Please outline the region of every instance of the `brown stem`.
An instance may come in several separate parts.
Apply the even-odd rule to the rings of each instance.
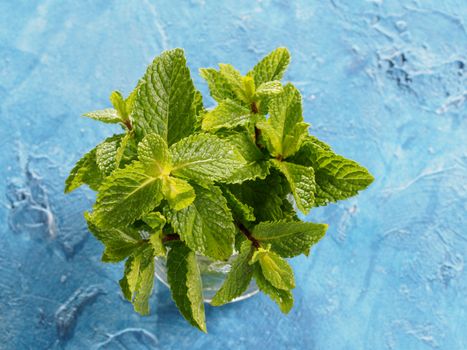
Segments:
[[[168,234],[164,236],[162,240],[164,244],[165,243],[169,241],[180,240],[180,236],[177,234]]]
[[[236,224],[240,231],[245,235],[247,239],[251,241],[253,246],[257,249],[261,246],[260,245],[259,241],[254,238],[249,230],[241,223],[239,223],[237,222]]]
[[[128,129],[129,130],[131,131],[132,129],[132,124],[130,120],[131,119],[127,119],[123,121],[123,122]]]
[[[255,145],[259,148],[262,149],[265,147],[259,143],[259,139],[261,135],[261,130],[259,129],[255,126],[255,133],[254,137],[255,141]]]
[[[257,102],[252,102],[250,106],[251,108],[252,113],[257,114],[259,112],[258,107],[256,103]]]

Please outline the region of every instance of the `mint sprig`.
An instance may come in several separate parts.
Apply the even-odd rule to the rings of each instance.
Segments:
[[[290,61],[288,49],[278,48],[266,56],[245,75],[229,64],[220,64],[219,69],[209,68],[201,69],[200,74],[206,81],[217,106],[209,110],[204,109],[202,94],[195,88],[183,51],[179,49],[166,51],[154,59],[133,91],[125,99],[119,91],[112,92],[110,98],[113,107],[88,113],[83,116],[106,123],[118,123],[123,127],[123,133],[109,137],[83,156],[75,165],[65,183],[65,192],[70,192],[85,184],[98,193],[92,212],[85,214],[90,232],[105,246],[101,261],[113,263],[125,260],[124,277],[119,281],[123,294],[140,314],[149,314],[149,300],[154,286],[154,257],[167,257],[168,280],[173,298],[181,313],[194,326],[206,332],[201,276],[195,254],[203,255],[213,260],[224,261],[235,255],[230,272],[210,304],[217,306],[223,305],[242,295],[254,278],[260,290],[278,304],[282,312],[287,313],[292,309],[295,280],[291,265],[285,260],[302,254],[308,255],[310,250],[325,234],[328,225],[300,221],[295,208],[305,214],[315,207],[351,197],[371,184],[373,177],[365,168],[355,162],[333,152],[330,146],[310,135],[303,117],[301,93],[292,83],[282,84],[281,80]]]

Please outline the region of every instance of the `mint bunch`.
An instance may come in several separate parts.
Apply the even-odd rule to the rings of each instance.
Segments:
[[[205,110],[200,92],[195,88],[182,49],[165,51],[152,62],[132,93],[126,99],[116,90],[110,96],[113,108],[88,113],[84,116],[103,122],[121,124],[123,131],[106,139],[82,157],[75,165],[66,181],[65,193],[86,184],[98,193],[92,212],[85,215],[90,231],[106,246],[101,261],[114,263],[125,260],[124,277],[119,281],[123,294],[140,314],[149,314],[149,300],[154,284],[154,260],[156,256],[166,257],[169,282],[173,299],[185,318],[202,331],[206,330],[201,277],[195,254],[200,254],[217,261],[226,261],[236,250],[238,254],[224,283],[211,302],[215,306],[222,305],[241,295],[254,278],[260,290],[273,299],[284,313],[288,313],[293,304],[292,290],[295,286],[293,271],[286,259],[309,253],[311,247],[324,236],[328,225],[301,221],[297,216],[295,207],[306,215],[312,208],[354,196],[372,182],[373,178],[366,169],[354,162],[334,153],[328,145],[308,133],[308,124],[304,122],[300,92],[292,83],[282,84],[281,79],[290,61],[290,55],[286,48],[278,48],[265,57],[244,76],[230,64],[220,64],[218,69],[201,69],[200,74],[207,82],[212,96],[217,102],[216,108]]]

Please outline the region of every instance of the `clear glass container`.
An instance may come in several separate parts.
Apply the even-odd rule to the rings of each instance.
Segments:
[[[213,261],[201,255],[196,255],[201,275],[203,286],[203,292],[204,302],[209,303],[222,285],[227,275],[231,268],[231,264],[236,259],[237,254],[233,254],[227,262],[217,261]],[[164,285],[168,286],[167,277],[166,258],[156,257],[155,262],[155,275]],[[259,290],[254,280],[253,279],[245,292],[240,296],[232,300],[231,302],[239,301],[250,297],[257,293]]]

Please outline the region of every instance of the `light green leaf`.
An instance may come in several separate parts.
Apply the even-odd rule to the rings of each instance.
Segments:
[[[146,247],[141,249],[127,260],[124,277],[120,281],[120,285],[125,298],[133,303],[134,309],[137,312],[143,315],[149,314],[149,299],[151,295],[154,284],[154,256],[152,248]]]
[[[68,193],[74,190],[84,184],[87,184],[92,190],[97,190],[101,183],[103,179],[103,177],[96,162],[96,147],[83,156],[74,166],[65,182],[65,187],[64,192]]]
[[[241,155],[246,160],[246,164],[239,168],[230,176],[224,181],[227,183],[241,183],[247,180],[260,179],[264,179],[269,173],[269,162],[266,160],[264,155],[256,145],[251,135],[244,131],[245,132],[233,132],[229,134],[225,138]]]
[[[108,109],[101,110],[90,112],[83,114],[84,117],[86,117],[106,123],[118,123],[122,121],[120,117],[115,109],[110,108]]]
[[[252,83],[248,81],[245,83],[239,71],[229,64],[219,64],[220,70],[220,74],[225,78],[231,89],[234,93],[237,99],[245,103],[250,103],[250,97],[248,92],[245,88],[246,84],[247,86]],[[253,87],[254,90],[254,84]]]
[[[230,99],[225,99],[218,104],[215,108],[204,115],[202,122],[202,130],[217,130],[221,128],[231,128],[251,122],[255,120],[255,116],[251,113],[250,109]]]
[[[242,245],[241,250],[238,256],[234,261],[230,270],[223,284],[214,296],[211,302],[211,305],[218,306],[225,304],[242,295],[242,294],[249,286],[253,273],[253,266],[248,263],[252,255],[252,247],[250,242],[244,242]]]
[[[173,162],[172,175],[203,182],[207,182],[224,180],[233,174],[236,170],[244,165],[245,161],[241,155],[236,151],[230,143],[215,136],[210,134],[196,134],[185,138],[170,147]]]
[[[333,153],[327,145],[317,140],[312,140],[304,143],[300,150],[292,160],[293,161],[312,166],[314,168],[316,185],[315,204],[321,206],[328,204],[328,203],[346,199],[355,195],[360,191],[368,187],[374,180],[373,176],[363,167],[354,161]]]
[[[161,230],[164,226],[166,223],[166,218],[159,212],[150,212],[142,217],[141,219],[150,227],[154,230]]]
[[[162,230],[158,230],[150,235],[149,240],[150,243],[153,249],[155,257],[156,256],[160,256],[165,257],[167,252],[165,245],[164,247],[163,239],[163,235]]]
[[[117,113],[119,116],[121,121],[124,120],[128,119],[125,100],[124,99],[122,95],[119,91],[113,91],[110,96],[110,100]]]
[[[192,107],[194,99],[195,90],[186,61],[183,50],[175,49],[164,52],[154,60],[147,70],[140,84],[132,113],[137,138],[142,139],[146,134],[153,133],[159,134],[170,145],[192,133],[196,120]]]
[[[275,80],[281,80],[282,77],[290,61],[290,55],[289,51],[285,48],[277,48],[262,59],[247,75],[253,77],[257,87],[264,83]]]
[[[293,306],[293,296],[290,290],[285,290],[279,289],[275,287],[264,277],[263,273],[259,264],[254,264],[254,277],[256,281],[258,287],[261,291],[269,296],[272,300],[278,304],[282,312],[287,314]]]
[[[197,327],[204,332],[207,332],[206,328],[202,290],[202,285],[199,267],[196,260],[195,253],[185,246],[182,242],[178,241],[173,243],[167,257],[167,270],[168,282],[170,286],[172,297],[181,313],[190,324]]]
[[[214,185],[206,188],[193,184],[196,196],[194,202],[189,206],[179,211],[171,210],[167,215],[175,232],[179,234],[181,238],[191,249],[211,258],[219,260],[226,260],[232,255],[235,229],[230,211],[220,189]]]
[[[230,99],[232,100],[236,98],[236,96],[229,83],[227,79],[217,70],[213,68],[203,68],[199,70],[199,72],[201,77],[207,81],[210,91],[211,96],[218,102],[220,102],[225,99]]]
[[[110,174],[115,170],[117,162],[116,163],[117,154],[123,135],[115,135],[108,138],[103,142],[99,144],[96,148],[96,162],[102,174],[106,176]]]
[[[307,130],[308,124],[303,122],[301,100],[301,96],[298,90],[291,84],[285,85],[282,93],[277,95],[270,99],[268,107],[269,108],[270,118],[265,122],[261,122],[257,123],[257,127],[261,130],[263,137],[267,147],[273,156],[279,158],[284,159],[292,155],[297,151],[308,134]]]
[[[318,224],[309,222],[293,221],[281,221],[279,222],[262,222],[255,226],[252,232],[254,238],[263,243],[271,245],[270,249],[280,255],[280,256],[290,258],[302,254],[308,255],[310,247],[315,244],[325,235],[328,225],[324,224]]]
[[[102,257],[102,261],[107,262],[118,262],[124,259],[130,255],[144,243],[141,239],[139,233],[136,229],[131,227],[102,229],[96,226],[93,221],[92,216],[86,212],[85,217],[87,221],[90,232],[105,245],[105,250]]]
[[[118,169],[103,181],[98,193],[93,213],[94,222],[100,227],[116,227],[129,225],[152,210],[159,204],[162,199],[161,186],[161,180],[147,175],[141,163],[136,162],[131,165],[123,169]]]
[[[195,193],[193,187],[185,180],[169,176],[164,176],[162,179],[162,191],[171,208],[177,211],[187,207],[192,204],[195,198]]]
[[[224,187],[223,192],[225,197],[227,201],[228,205],[235,217],[239,218],[244,221],[249,222],[247,221],[253,222],[257,219],[254,214],[254,209],[249,205],[242,202],[228,189]]]
[[[313,168],[287,162],[281,162],[276,159],[272,160],[273,165],[283,173],[288,181],[290,186],[298,208],[306,215],[313,206],[314,206],[315,200],[314,194],[316,189],[316,186]]]
[[[257,250],[253,256],[252,261],[259,261],[263,275],[273,286],[279,289],[285,290],[289,290],[295,288],[295,284],[294,277],[292,269],[288,263],[278,255],[273,252],[268,251],[264,250]]]
[[[273,96],[279,94],[283,91],[282,84],[278,81],[269,81],[271,82],[266,82],[260,85],[256,90],[256,95],[260,97],[269,96]]]
[[[167,176],[170,172],[171,168],[171,158],[166,141],[159,135],[154,133],[146,135],[138,145],[138,157],[144,167],[146,173],[153,177]]]
[[[126,149],[133,137],[133,133],[131,132],[127,132],[121,140],[121,141],[116,151],[115,158],[115,168],[119,168],[120,165],[124,156],[125,152]]]

